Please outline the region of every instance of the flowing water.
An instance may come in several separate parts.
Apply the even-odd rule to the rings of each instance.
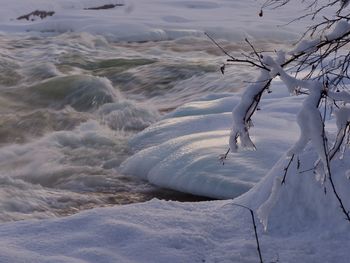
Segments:
[[[242,80],[252,78],[249,69],[238,67],[222,76],[219,70],[220,65],[224,59],[217,48],[205,39],[182,39],[173,41],[138,43],[109,43],[104,38],[85,34],[68,33],[55,36],[44,37],[14,36],[0,35],[0,222],[30,218],[40,218],[71,214],[83,209],[114,204],[123,204],[148,200],[154,197],[182,200],[194,200],[198,198],[157,188],[146,182],[124,176],[117,171],[120,163],[133,153],[128,146],[128,140],[135,134],[161,118],[163,114],[184,103],[212,93],[236,91],[243,86]],[[227,49],[240,53],[240,44],[223,43]]]

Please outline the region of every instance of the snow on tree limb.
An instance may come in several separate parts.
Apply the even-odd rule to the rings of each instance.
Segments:
[[[260,69],[260,74],[256,82],[248,86],[242,97],[241,102],[233,109],[233,124],[229,139],[230,151],[235,152],[240,147],[254,149],[256,148],[249,135],[249,129],[251,126],[251,118],[255,111],[260,101],[261,96],[265,90],[269,87],[272,79],[278,75],[288,89],[291,94],[297,94],[302,90],[306,90],[309,95],[305,100],[297,117],[297,121],[301,131],[300,138],[290,150],[288,155],[299,154],[310,140],[325,166],[327,157],[324,150],[324,124],[320,112],[318,108],[323,95],[327,95],[331,98],[336,101],[340,100],[346,102],[350,102],[350,95],[347,91],[335,92],[329,90],[328,86],[320,76],[327,76],[327,80],[333,84],[346,77],[343,72],[348,70],[348,66],[335,68],[330,64],[324,67],[322,61],[342,47],[338,42],[350,36],[350,24],[342,18],[333,23],[335,27],[323,38],[302,41],[290,54],[292,56],[286,61],[284,52],[279,52],[277,58],[274,59],[269,56],[258,58],[261,64]],[[310,80],[300,80],[287,74],[283,67],[293,63],[299,65],[296,72],[301,71],[310,66],[311,70],[307,76]],[[318,67],[323,67],[316,78],[310,79]],[[290,1],[267,1],[271,3],[278,3],[284,5]],[[317,52],[323,48],[326,48],[326,53],[319,55]],[[253,47],[255,55],[257,53]]]
[[[348,103],[350,103],[350,93],[346,91],[342,91],[338,92],[328,91],[327,93],[328,97],[329,97],[335,101],[340,101]]]
[[[240,143],[243,148],[255,148],[254,144],[251,140],[248,131],[250,127],[250,118],[252,114],[252,110],[255,110],[256,106],[260,99],[262,92],[266,89],[266,85],[271,82],[271,78],[279,75],[291,94],[300,89],[307,90],[309,94],[304,101],[297,117],[297,122],[300,128],[300,137],[293,147],[289,150],[288,155],[300,154],[310,140],[325,167],[327,162],[327,157],[324,150],[324,125],[322,117],[318,108],[323,92],[323,84],[317,81],[305,80],[300,80],[291,76],[285,72],[279,64],[271,57],[268,56],[264,58],[263,62],[271,71],[261,70],[260,75],[257,81],[249,86],[243,95],[240,103],[233,109],[233,128],[232,128],[229,141],[231,150],[235,152],[238,148],[238,138],[240,139]],[[259,95],[259,100],[256,99]]]
[[[238,138],[240,141],[240,145],[244,148],[255,149],[255,146],[250,137],[248,131],[251,126],[251,116],[255,111],[257,107],[260,100],[262,94],[269,86],[271,82],[269,71],[261,68],[260,75],[256,82],[248,86],[246,90],[242,96],[240,103],[234,108],[232,113],[233,119],[233,126],[230,134],[229,141],[230,148],[232,152],[236,152],[238,148]]]
[[[348,81],[343,80],[349,80],[350,54],[345,47],[350,45],[350,13],[343,12],[350,2],[349,0],[314,0],[301,2],[308,5],[306,9],[310,13],[303,14],[291,22],[309,17],[313,20],[323,11],[340,4],[331,19],[323,15],[323,21],[310,25],[304,33],[298,46],[290,53],[291,57],[281,65],[272,61],[268,63],[273,72],[277,72],[281,79],[290,91],[307,90],[308,95],[304,100],[297,117],[297,121],[300,128],[300,138],[288,152],[291,157],[284,174],[292,162],[295,154],[300,154],[310,141],[319,158],[313,170],[325,179],[328,178],[331,188],[346,219],[350,223],[350,213],[346,208],[339,192],[334,182],[330,162],[340,151],[346,135],[350,133],[350,108],[346,107],[339,108],[334,102],[338,102],[345,104],[350,102],[350,94],[348,90]],[[330,151],[324,123],[326,114],[327,98],[331,98],[338,109],[335,113],[338,131],[337,136]],[[260,207],[258,212],[265,226],[271,209],[278,198],[280,186],[276,183],[268,200]],[[277,8],[294,1],[288,0],[267,0],[262,8],[270,7]],[[294,69],[295,77],[288,75],[283,68],[290,63],[294,64],[290,69]],[[325,107],[323,119],[318,106],[323,98]],[[308,72],[301,80],[296,78],[299,72]],[[307,35],[312,39],[304,39]]]
[[[330,164],[332,159],[340,150],[346,136],[350,131],[350,108],[342,107],[336,113],[338,130],[337,137],[331,149],[325,131],[325,121],[327,105],[327,98],[331,99],[338,108],[337,101],[345,104],[350,102],[349,84],[350,76],[350,54],[345,47],[350,46],[350,13],[343,15],[342,13],[350,1],[336,0],[332,1],[310,0],[311,3],[305,9],[310,12],[300,16],[292,21],[308,18],[312,21],[323,11],[340,3],[332,18],[323,17],[323,21],[317,22],[306,29],[297,47],[288,54],[289,58],[285,58],[285,52],[277,52],[277,57],[265,56],[265,52],[256,50],[253,44],[246,39],[246,41],[253,51],[251,55],[244,54],[244,59],[233,57],[215,41],[212,37],[208,36],[212,41],[218,47],[229,57],[228,62],[249,64],[259,70],[260,74],[256,81],[248,86],[242,95],[241,100],[232,111],[233,123],[229,138],[229,150],[219,158],[225,160],[230,151],[235,153],[239,147],[255,149],[255,146],[249,135],[249,130],[252,125],[251,118],[257,109],[264,91],[268,90],[273,79],[278,75],[291,94],[295,95],[302,94],[306,95],[296,119],[300,129],[300,137],[287,153],[291,157],[287,166],[282,180],[275,182],[270,196],[266,202],[259,208],[258,213],[266,228],[269,214],[278,197],[281,186],[285,181],[286,174],[295,156],[301,154],[309,143],[319,157],[312,170],[325,178],[327,177],[333,192],[346,219],[350,222],[350,214],[347,210],[333,180]],[[267,0],[261,9],[268,7],[278,8],[292,2],[291,0]],[[324,116],[322,117],[319,107],[322,100],[324,100]],[[297,158],[297,170],[300,165],[299,158]],[[225,63],[221,68],[223,74],[225,67]],[[263,16],[262,9],[258,16]],[[309,1],[302,0],[303,5]],[[293,71],[293,76],[288,73]]]
[[[328,34],[324,37],[329,41],[332,41],[336,39],[337,39],[345,34],[347,34],[350,30],[350,24],[345,20],[339,20],[335,25],[334,29]]]
[[[336,122],[338,130],[336,139],[332,148],[329,153],[329,159],[333,159],[336,154],[339,150],[344,141],[348,129],[350,124],[350,108],[348,107],[341,107],[335,114],[336,118]]]

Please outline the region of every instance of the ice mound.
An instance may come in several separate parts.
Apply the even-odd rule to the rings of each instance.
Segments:
[[[255,126],[252,130],[254,143],[257,147],[258,151],[246,151],[230,154],[224,164],[219,160],[219,156],[227,151],[228,143],[228,136],[232,119],[230,111],[238,101],[239,95],[228,95],[208,97],[206,99],[186,104],[169,114],[162,120],[152,125],[131,139],[130,145],[137,152],[123,163],[120,168],[122,173],[139,177],[159,186],[194,194],[217,198],[231,198],[242,194],[259,181],[296,139],[298,129],[295,123],[295,114],[298,108],[299,98],[289,96],[280,91],[278,84],[274,92],[270,95],[266,95],[262,103],[261,109],[253,120]],[[280,113],[281,106],[286,110]]]

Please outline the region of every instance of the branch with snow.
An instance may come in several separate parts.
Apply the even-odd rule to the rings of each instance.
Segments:
[[[262,95],[265,90],[270,86],[271,80],[270,75],[268,70],[262,69],[259,77],[257,81],[249,86],[246,90],[242,96],[240,103],[235,107],[232,113],[233,119],[233,126],[230,134],[229,143],[230,148],[232,152],[237,151],[238,147],[238,141],[240,141],[240,145],[245,148],[255,149],[256,148],[249,135],[249,129],[252,125],[251,117],[254,113],[260,101]]]
[[[297,115],[297,120],[300,130],[300,137],[287,153],[290,158],[282,182],[284,184],[287,171],[295,156],[302,154],[306,146],[310,144],[317,154],[318,158],[313,169],[329,179],[334,194],[346,219],[350,222],[350,216],[334,184],[330,166],[330,162],[339,151],[344,144],[344,140],[350,129],[350,108],[343,107],[336,111],[337,124],[338,130],[336,139],[332,147],[329,146],[329,141],[326,135],[325,126],[325,118],[326,114],[322,115],[319,108],[321,101],[325,100],[324,106],[327,107],[327,97],[337,106],[336,101],[345,104],[350,102],[350,94],[346,83],[349,81],[350,53],[343,48],[350,44],[350,14],[343,16],[342,12],[350,1],[331,1],[316,8],[320,1],[315,0],[308,8],[315,10],[297,19],[302,19],[310,15],[313,19],[324,9],[334,6],[340,2],[335,18],[331,19],[325,17],[323,21],[310,26],[295,49],[288,53],[289,59],[285,58],[285,52],[278,52],[276,57],[262,55],[262,52],[258,52],[250,42],[245,40],[253,50],[254,57],[249,55],[243,59],[238,59],[230,56],[227,51],[221,48],[219,44],[212,39],[215,44],[229,57],[228,62],[241,63],[247,63],[259,69],[260,73],[256,81],[248,86],[244,92],[240,101],[235,107],[232,112],[233,123],[229,138],[229,150],[223,155],[222,159],[226,158],[229,152],[235,152],[241,147],[255,150],[256,148],[249,134],[249,130],[252,126],[252,117],[259,105],[262,95],[269,87],[273,79],[278,75],[291,95],[305,94],[306,96]],[[279,7],[288,4],[290,0],[272,0],[266,2],[264,7],[270,6]],[[304,39],[308,34],[311,38],[316,32],[319,37],[310,39]],[[269,206],[273,206],[272,200]],[[302,72],[303,77],[299,78]],[[292,76],[289,72],[293,72]]]

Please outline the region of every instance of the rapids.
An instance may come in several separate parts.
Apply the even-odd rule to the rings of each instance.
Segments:
[[[242,80],[251,75],[247,69],[236,68],[235,74],[228,72],[228,77],[224,78],[218,69],[224,58],[207,39],[180,39],[172,41],[137,43],[117,43],[109,42],[101,36],[95,36],[85,33],[66,33],[56,36],[36,37],[19,35],[1,36],[0,51],[0,221],[40,218],[69,214],[92,207],[143,201],[155,197],[180,200],[196,200],[201,198],[161,189],[135,178],[126,177],[118,171],[119,165],[133,153],[128,144],[129,139],[151,124],[161,119],[164,114],[189,101],[216,92],[234,92],[243,86]],[[237,45],[225,42],[226,47],[238,51]]]

